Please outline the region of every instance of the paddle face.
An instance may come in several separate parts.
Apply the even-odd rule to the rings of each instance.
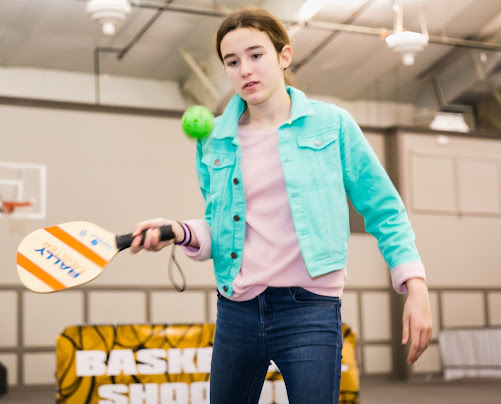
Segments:
[[[17,258],[17,264],[18,274],[23,284],[29,289],[38,293],[48,293],[81,285],[91,281],[101,274],[109,262],[118,252],[115,234],[105,230],[98,226],[88,222],[79,221],[77,222],[70,222],[34,231],[24,238],[18,247]]]

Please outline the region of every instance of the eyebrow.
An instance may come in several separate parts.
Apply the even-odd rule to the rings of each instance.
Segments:
[[[264,46],[260,45],[253,45],[255,46],[251,46],[245,49],[245,52],[247,52],[260,48],[264,48]],[[228,53],[230,54],[226,54],[223,58],[223,60],[227,60],[225,59],[236,56],[234,53]]]

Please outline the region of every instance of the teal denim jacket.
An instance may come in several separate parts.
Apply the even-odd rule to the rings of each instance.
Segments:
[[[301,250],[308,272],[313,277],[344,268],[347,262],[348,240],[350,234],[347,194],[358,213],[364,216],[366,230],[377,238],[380,251],[391,270],[402,263],[421,261],[414,243],[415,238],[402,201],[386,172],[354,119],[344,110],[334,105],[308,99],[303,92],[287,86],[292,104],[290,120],[278,128],[279,153],[294,225]],[[230,101],[222,115],[216,119],[214,130],[210,136],[197,142],[196,168],[199,184],[205,200],[205,219],[211,227],[212,239],[212,255],[218,289],[230,297],[233,291],[232,284],[240,269],[244,245],[246,221],[246,207],[241,168],[241,151],[239,139],[237,135],[238,121],[246,106],[240,96],[236,95]]]

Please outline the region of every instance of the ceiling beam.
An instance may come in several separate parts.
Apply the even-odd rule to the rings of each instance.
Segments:
[[[192,7],[178,6],[174,4],[167,4],[163,1],[147,0],[142,0],[139,2],[130,1],[133,7],[190,14],[204,16],[221,18],[227,16],[231,10],[222,10],[217,7],[211,8]],[[334,32],[339,31],[356,34],[362,34],[375,36],[388,35],[392,34],[393,30],[382,27],[378,28],[331,22],[311,20],[302,24],[301,27],[317,30]],[[501,44],[487,41],[481,41],[450,37],[442,35],[429,35],[429,42],[443,45],[473,48],[496,51],[501,51]],[[288,20],[280,19],[285,24],[289,26],[300,24],[295,20]],[[88,1],[86,0],[76,0],[79,1]]]
[[[349,23],[339,23],[311,20],[303,23],[301,27],[317,30],[334,32],[339,31],[356,34],[362,34],[375,36],[379,36],[383,33],[391,35],[394,31],[383,27],[379,28],[353,25]],[[132,4],[133,6],[141,8],[152,8],[167,11],[192,14],[219,18],[227,16],[229,12],[216,9],[195,7],[184,7],[152,0],[143,0],[138,4]],[[465,47],[489,50],[497,51],[501,51],[501,44],[485,41],[480,41],[456,38],[440,35],[429,35],[429,42],[443,45]],[[289,26],[297,25],[300,22],[293,20],[282,20],[283,23]]]
[[[341,31],[335,30],[324,40],[318,45],[307,55],[301,60],[297,63],[291,67],[291,72],[295,73],[305,65],[326,47],[330,43],[338,36]],[[344,24],[348,25],[353,23],[356,19],[373,4],[377,0],[368,0],[349,17],[344,23]]]

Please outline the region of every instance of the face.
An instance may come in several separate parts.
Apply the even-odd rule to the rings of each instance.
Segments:
[[[220,47],[225,70],[235,90],[248,104],[257,105],[268,100],[279,91],[284,89],[283,69],[289,66],[291,59],[291,49],[289,45],[284,46],[282,52],[278,55],[269,37],[266,33],[253,28],[238,28],[225,35],[221,42]]]

